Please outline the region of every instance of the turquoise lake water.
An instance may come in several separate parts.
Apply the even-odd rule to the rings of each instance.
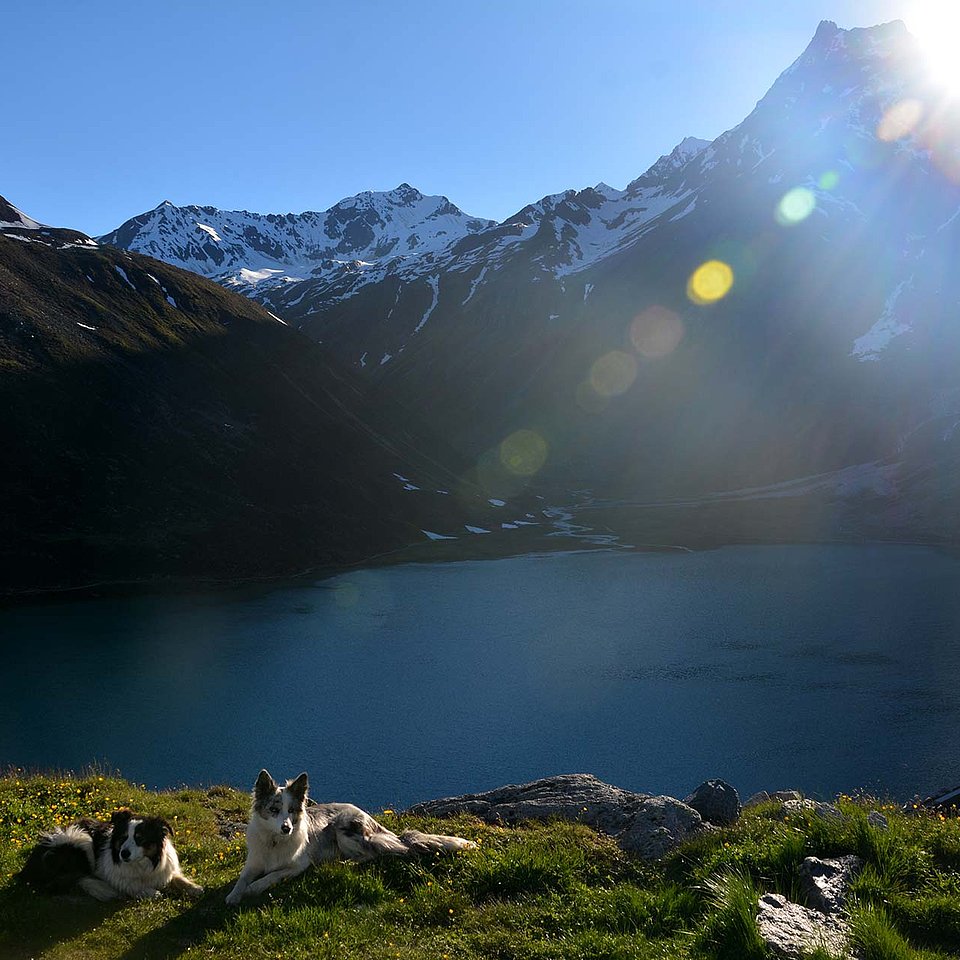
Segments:
[[[411,565],[356,572],[310,585],[230,593],[82,601],[0,610],[0,636],[6,668],[0,680],[0,763],[74,769],[97,759],[150,786],[224,782],[247,788],[264,765],[277,777],[310,772],[313,796],[382,808],[566,772],[591,772],[626,789],[683,796],[707,777],[722,776],[744,793],[797,786],[823,797],[864,786],[903,798],[960,781],[960,560],[920,546],[765,546],[680,554],[585,552],[439,565]]]

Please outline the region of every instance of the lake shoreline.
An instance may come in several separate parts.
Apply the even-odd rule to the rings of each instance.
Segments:
[[[652,543],[631,544],[592,543],[575,535],[553,532],[523,546],[501,542],[485,547],[483,537],[458,543],[458,550],[452,552],[450,542],[417,542],[341,565],[319,565],[300,570],[239,577],[210,578],[190,576],[152,579],[108,580],[76,585],[27,588],[0,593],[0,610],[34,606],[58,605],[77,601],[224,593],[250,588],[283,589],[334,578],[357,570],[382,568],[404,564],[449,564],[576,552],[671,553],[701,553],[730,547],[835,546],[862,546],[922,547],[955,557],[960,556],[960,544],[938,540],[873,538],[793,539],[757,538],[734,540],[701,536],[682,544]]]

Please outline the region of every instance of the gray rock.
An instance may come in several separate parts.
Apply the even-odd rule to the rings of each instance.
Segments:
[[[658,859],[688,838],[712,829],[694,809],[674,798],[635,793],[607,784],[588,774],[572,774],[547,778],[520,785],[509,785],[486,792],[430,801],[414,805],[408,812],[418,815],[445,816],[467,813],[491,823],[513,824],[526,820],[566,819],[582,822],[614,837],[623,849],[649,859]]]
[[[803,800],[801,792],[794,790],[781,790],[770,793],[766,791],[760,791],[752,795],[743,805],[744,809],[750,808],[772,800],[784,801],[793,800]]]
[[[629,823],[618,833],[613,834],[623,850],[634,853],[647,860],[655,860],[661,858],[685,840],[714,828],[703,820],[698,812],[681,801],[665,796],[655,796],[643,800],[634,813]]]
[[[849,928],[845,921],[837,917],[806,908],[790,901],[778,894],[768,894],[759,898],[757,924],[760,935],[775,956],[794,960],[820,947],[832,955],[838,957],[848,957]]]
[[[719,826],[727,826],[736,822],[742,810],[739,795],[733,786],[720,779],[711,779],[699,785],[694,792],[685,798],[683,802],[699,812],[702,818],[712,824]]]
[[[834,805],[807,799],[791,800],[784,801],[776,815],[780,820],[807,812],[813,812],[823,819],[841,821],[848,818]]]
[[[868,824],[876,828],[884,831],[889,830],[889,823],[887,817],[879,811],[873,810],[868,814],[867,819]]]
[[[839,858],[825,860],[809,856],[802,862],[799,872],[801,889],[808,905],[817,910],[828,913],[837,913],[842,910],[846,902],[849,885],[863,867],[863,861],[855,855],[849,855]]]

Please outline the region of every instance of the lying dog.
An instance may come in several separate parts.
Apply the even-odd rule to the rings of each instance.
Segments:
[[[247,829],[247,856],[245,865],[235,886],[226,899],[227,904],[235,905],[245,896],[259,894],[285,879],[299,875],[312,864],[341,859],[363,862],[382,856],[399,856],[476,848],[476,843],[459,837],[427,834],[411,829],[398,836],[384,827],[358,807],[344,803],[307,804],[308,778],[306,772],[280,787],[266,770],[261,770],[254,787],[252,808]]]
[[[104,901],[122,897],[141,899],[155,898],[167,889],[198,897],[204,889],[183,875],[175,848],[170,837],[173,829],[160,817],[142,817],[127,810],[114,812],[109,823],[86,819],[43,835],[28,857],[18,877],[39,891],[52,894],[69,892],[77,886],[95,898]]]

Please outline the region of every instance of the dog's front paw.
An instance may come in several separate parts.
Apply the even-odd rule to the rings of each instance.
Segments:
[[[226,904],[230,906],[235,906],[240,903],[243,896],[243,890],[236,886],[226,898]]]
[[[269,882],[265,883],[263,878],[252,883],[251,883],[247,889],[247,893],[252,896],[258,895],[264,892],[272,886],[273,884]]]

